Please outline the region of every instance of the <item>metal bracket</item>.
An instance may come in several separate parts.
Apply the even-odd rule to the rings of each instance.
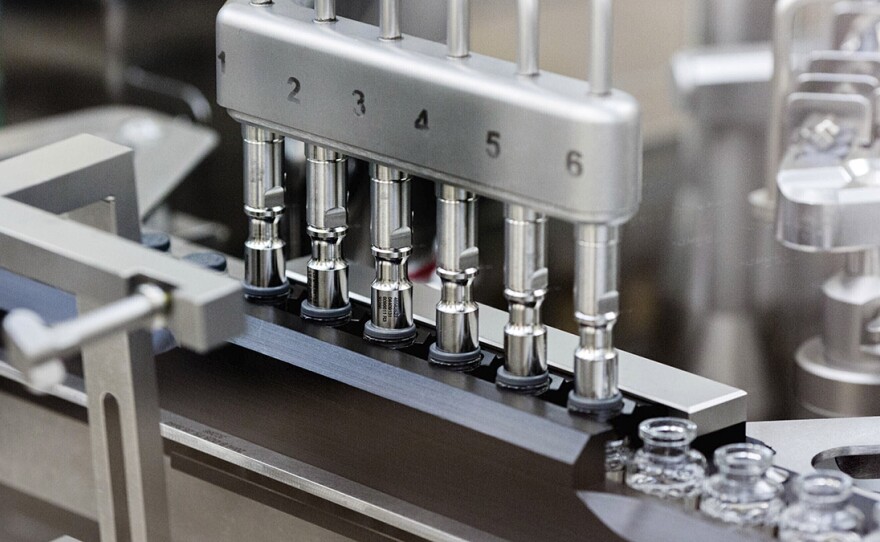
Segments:
[[[103,541],[128,540],[139,542],[169,540],[167,506],[155,368],[147,322],[120,329],[87,330],[86,324],[107,321],[96,317],[109,310],[131,307],[122,301],[146,283],[158,285],[170,296],[166,323],[181,344],[203,352],[242,332],[244,323],[240,283],[141,246],[131,150],[85,134],[0,163],[0,267],[75,294],[81,314],[93,311],[66,326],[83,332],[80,339],[105,337],[81,346],[87,388],[94,471],[96,479],[101,537]],[[116,232],[119,236],[59,217],[52,213],[71,213]],[[107,217],[88,216],[77,210],[105,200],[113,203],[96,208],[111,211]],[[73,344],[65,348],[49,348],[49,357],[71,351]]]

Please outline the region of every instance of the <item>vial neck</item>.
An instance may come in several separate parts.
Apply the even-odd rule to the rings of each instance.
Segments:
[[[810,495],[801,495],[799,500],[803,507],[811,510],[822,511],[832,511],[845,507],[848,501],[849,495],[844,493],[839,495],[823,495],[817,498]]]
[[[807,500],[801,500],[800,503],[805,509],[817,512],[832,512],[843,508],[846,504],[846,500],[829,502],[814,502]]]
[[[720,472],[727,480],[745,485],[752,485],[758,483],[763,477],[763,473],[758,474],[752,473],[745,473],[733,471],[727,471],[721,470]]]
[[[671,462],[684,461],[687,457],[690,449],[687,443],[675,444],[664,443],[662,444],[657,444],[645,441],[642,450],[653,458],[659,461]]]

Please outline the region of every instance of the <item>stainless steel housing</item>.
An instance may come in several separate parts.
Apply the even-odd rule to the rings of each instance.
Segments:
[[[230,0],[219,13],[217,21],[217,54],[218,102],[237,119],[354,156],[511,203],[527,205],[549,215],[574,222],[621,223],[636,213],[641,193],[641,147],[639,106],[631,97],[618,91],[595,97],[588,83],[546,72],[534,77],[519,77],[513,64],[476,54],[450,60],[444,45],[408,36],[396,41],[379,40],[379,28],[339,17],[334,23],[314,24],[314,10],[287,1],[257,8],[245,0]],[[499,151],[496,157],[492,140],[495,133]]]

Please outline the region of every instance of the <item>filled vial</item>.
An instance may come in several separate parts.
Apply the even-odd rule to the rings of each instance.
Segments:
[[[767,478],[767,472],[772,467],[773,451],[764,445],[745,443],[734,443],[719,448],[715,451],[714,460],[718,473],[707,479],[704,486],[699,509],[708,516],[727,523],[765,529],[772,532],[784,507],[782,497],[783,485]]]
[[[696,437],[697,427],[695,423],[679,418],[664,417],[645,420],[639,426],[639,435],[644,444],[633,456],[626,467],[626,484],[635,490],[662,498],[680,500],[692,503],[699,496],[706,473],[706,459],[701,453],[689,447]]]
[[[863,540],[860,534],[864,520],[863,513],[848,503],[852,493],[852,479],[839,471],[821,470],[800,477],[795,482],[796,502],[782,512],[779,523],[779,538],[785,542],[855,542]]]

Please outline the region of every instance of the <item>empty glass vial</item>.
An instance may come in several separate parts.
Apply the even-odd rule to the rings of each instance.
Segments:
[[[784,505],[781,497],[783,490],[782,485],[765,477],[768,470],[772,465],[773,453],[767,446],[747,443],[734,443],[719,448],[715,451],[714,460],[718,473],[707,479],[704,484],[700,505],[700,510],[706,515],[728,523],[746,526],[771,529],[777,522]]]
[[[796,502],[782,512],[779,524],[779,537],[784,542],[856,542],[862,540],[860,533],[864,519],[863,514],[856,508],[847,504],[852,492],[852,481],[850,477],[838,471],[822,470],[799,477],[795,484]]]
[[[642,422],[639,427],[639,434],[644,443],[643,447],[635,452],[627,466],[626,473],[626,484],[636,490],[662,498],[679,499],[689,501],[699,495],[705,476],[706,460],[702,454],[690,448],[690,444],[696,438],[697,426],[692,421],[678,418],[654,418]]]

